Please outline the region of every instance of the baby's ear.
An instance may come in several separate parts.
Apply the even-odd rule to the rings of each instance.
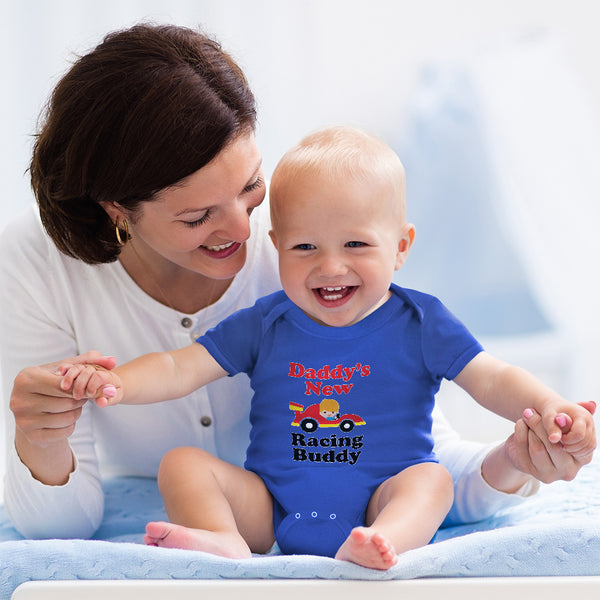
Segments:
[[[277,239],[275,234],[273,230],[269,230],[269,235],[276,249],[278,249]]]
[[[415,226],[410,223],[403,225],[401,237],[398,243],[398,250],[396,258],[395,270],[400,269],[406,261],[415,238],[416,232]]]

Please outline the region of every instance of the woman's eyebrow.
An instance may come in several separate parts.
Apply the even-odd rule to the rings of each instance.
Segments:
[[[246,186],[256,177],[262,166],[263,160],[261,156],[259,160],[256,167],[252,174],[249,178],[246,183]]]
[[[191,208],[186,208],[181,210],[177,212],[174,216],[178,217],[187,214],[200,212],[208,210],[209,207],[189,207]]]

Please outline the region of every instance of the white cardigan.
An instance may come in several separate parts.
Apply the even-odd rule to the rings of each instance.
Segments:
[[[221,300],[194,315],[183,315],[153,300],[134,283],[119,262],[91,266],[61,254],[44,233],[35,207],[30,207],[5,229],[0,239],[0,326],[2,385],[7,433],[5,495],[5,506],[16,528],[27,538],[90,537],[102,521],[103,509],[102,477],[118,475],[155,477],[161,457],[173,446],[197,445],[235,464],[242,465],[248,440],[250,387],[246,375],[221,379],[180,400],[143,406],[117,406],[101,410],[91,403],[86,405],[70,441],[77,465],[65,486],[46,486],[33,478],[14,450],[14,417],[7,407],[14,378],[23,367],[48,363],[94,349],[117,358],[119,364],[147,352],[183,347],[235,310],[253,304],[256,299],[279,288],[276,253],[267,235],[269,224],[267,201],[252,213],[252,238],[248,241],[247,262]],[[480,476],[481,460],[490,448],[460,441],[438,410],[433,418],[437,455],[454,476],[456,498],[451,517],[462,522],[482,519],[518,498],[492,490]],[[533,491],[530,485],[520,493],[525,496]]]

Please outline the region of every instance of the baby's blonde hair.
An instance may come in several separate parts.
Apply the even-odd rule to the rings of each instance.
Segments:
[[[297,179],[309,173],[315,173],[334,180],[341,176],[359,181],[384,182],[392,186],[394,195],[400,204],[401,218],[405,219],[405,173],[404,168],[398,156],[389,146],[379,139],[359,129],[347,126],[333,126],[316,131],[306,136],[295,146],[286,152],[277,165],[271,178],[270,195],[272,206],[285,196],[285,190],[290,186],[294,186]]]

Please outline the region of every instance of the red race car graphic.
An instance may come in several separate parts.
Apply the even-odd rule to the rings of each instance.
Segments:
[[[334,416],[328,411],[324,411],[321,404],[313,404],[309,406],[305,410],[303,405],[290,401],[289,408],[296,413],[294,419],[291,424],[295,426],[299,426],[302,430],[308,433],[312,433],[320,427],[339,427],[342,432],[350,432],[355,426],[364,425],[365,421],[360,416],[353,414],[345,414],[340,416],[338,411]],[[329,414],[325,417],[322,413]]]

